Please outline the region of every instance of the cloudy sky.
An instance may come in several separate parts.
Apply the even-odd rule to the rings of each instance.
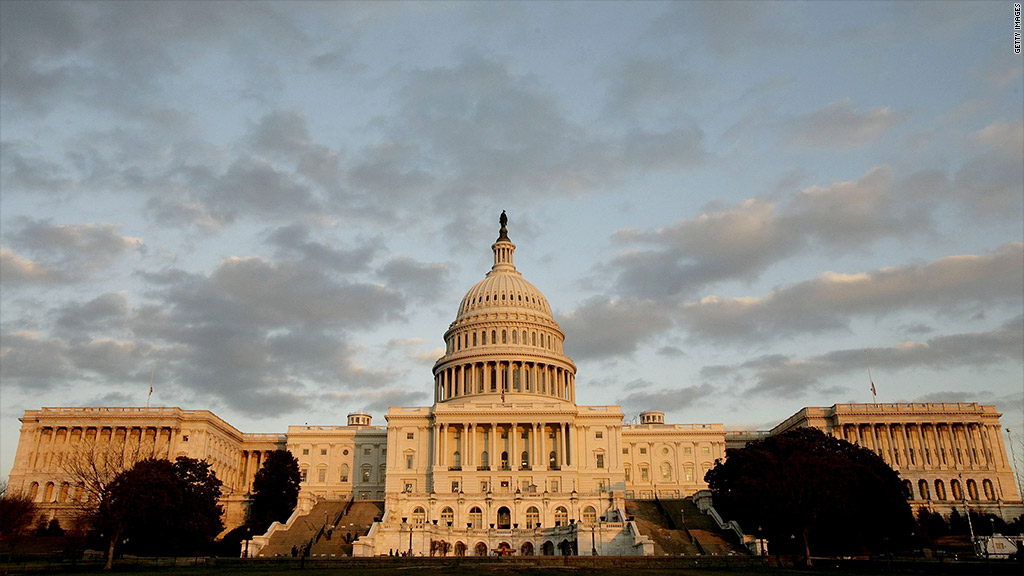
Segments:
[[[429,404],[431,368],[463,294],[488,271],[499,212],[507,209],[518,269],[547,295],[566,334],[566,350],[577,363],[579,404],[621,404],[629,419],[645,408],[661,408],[672,423],[721,422],[732,428],[773,426],[803,406],[872,401],[866,359],[882,402],[973,401],[998,405],[1009,428],[1024,433],[1024,81],[1021,55],[1013,53],[1012,3],[491,3],[3,2],[0,6],[0,378],[0,468],[10,471],[23,410],[66,405],[141,406],[155,369],[152,405],[212,410],[245,432],[279,432],[291,424],[339,424],[350,411],[369,410],[380,425],[387,406]]]

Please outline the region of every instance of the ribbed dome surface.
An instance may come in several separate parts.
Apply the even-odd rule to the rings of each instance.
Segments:
[[[520,311],[543,315],[548,318],[552,318],[550,306],[539,290],[515,271],[492,271],[489,275],[471,288],[461,302],[455,323],[469,315],[512,312]]]

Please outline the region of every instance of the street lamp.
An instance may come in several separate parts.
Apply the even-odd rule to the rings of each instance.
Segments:
[[[595,532],[595,528],[593,524],[591,524],[592,546],[592,556],[597,556],[598,554],[596,549]]]

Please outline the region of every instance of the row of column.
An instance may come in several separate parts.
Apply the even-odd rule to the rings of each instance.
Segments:
[[[875,451],[893,468],[908,467],[929,467],[941,469],[977,469],[996,470],[1007,466],[998,427],[974,423],[940,423],[885,424],[865,423],[843,424],[832,429],[835,436]]]
[[[551,452],[554,452],[554,465],[559,469],[573,464],[574,452],[569,449],[577,441],[575,429],[567,423],[504,423],[492,422],[488,423],[439,423],[434,425],[433,444],[433,463],[435,467],[461,468],[469,470],[477,470],[485,466],[492,470],[502,469],[501,452],[507,452],[507,470],[517,471],[523,468],[522,451],[527,452],[526,465],[533,470],[549,470],[552,463]],[[508,439],[499,438],[503,431],[508,433]],[[521,439],[521,430],[527,434],[527,439]],[[483,452],[487,452],[487,461],[483,462]]]
[[[450,366],[435,373],[435,403],[470,394],[523,392],[553,396],[570,401],[574,399],[575,376],[573,372],[562,367],[544,363],[520,361],[490,361]]]
[[[48,427],[38,428],[31,460],[28,464],[29,470],[36,471],[47,470],[52,464],[54,454],[71,450],[73,446],[82,441],[106,444],[123,444],[132,442],[141,447],[143,440],[151,442],[152,451],[148,456],[169,458],[173,429],[169,427],[92,426]],[[161,436],[164,440],[164,445],[161,450],[156,449]]]

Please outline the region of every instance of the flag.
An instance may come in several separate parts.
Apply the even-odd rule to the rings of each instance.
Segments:
[[[871,389],[873,396],[876,396],[877,394],[875,386],[872,380],[871,382]]]

